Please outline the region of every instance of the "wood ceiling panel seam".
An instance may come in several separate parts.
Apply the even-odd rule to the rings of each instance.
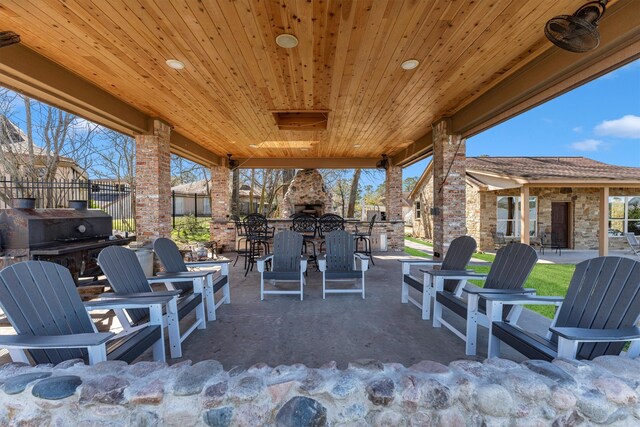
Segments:
[[[220,9],[221,16],[225,16],[225,22],[230,28],[234,26],[237,28],[243,27],[235,5],[231,3],[227,3],[223,5],[218,4],[218,6],[224,7]],[[238,64],[238,70],[242,70],[242,76],[247,83],[251,83],[252,79],[251,75],[251,71],[245,50],[241,49],[237,52],[238,57],[244,61]],[[265,121],[260,125],[264,126],[263,132],[266,132],[257,137],[255,143],[258,143],[264,140],[266,133],[271,134],[275,128],[274,124],[270,118],[267,118],[265,114],[260,114],[257,112],[256,116],[260,122]],[[237,31],[236,33],[238,37],[246,36],[245,31]],[[239,41],[232,30],[229,35],[237,42]],[[244,46],[250,43],[248,39],[244,40]],[[225,14],[224,8],[228,8]],[[222,25],[220,28],[224,28]]]
[[[118,24],[111,19],[112,14],[109,14],[102,10],[102,14],[113,23],[113,28],[118,27]],[[150,115],[161,116],[166,116],[166,114],[158,114],[158,111],[149,111]],[[158,81],[158,85],[162,88],[162,87],[166,87],[169,92],[170,88],[165,86],[161,81]],[[158,87],[151,87],[152,90],[157,91]],[[127,54],[126,55],[123,50],[123,55],[129,57]],[[96,19],[94,19],[94,22],[100,22]],[[131,59],[133,63],[137,65],[133,59]],[[107,30],[106,28],[103,24],[103,29],[104,27],[106,32]],[[113,37],[118,37],[114,34],[112,34]],[[144,69],[141,65],[140,68]],[[167,101],[171,101],[168,98]],[[76,13],[78,11],[76,8]],[[141,46],[142,50],[144,48]],[[162,93],[162,91],[159,92]],[[186,108],[186,103],[185,106]]]
[[[418,87],[414,92],[419,93],[428,85],[432,88],[437,82],[434,78],[429,79],[424,74],[412,73],[406,85],[398,86],[402,80],[397,80],[394,86],[394,90],[390,93],[385,102],[385,108],[380,108],[377,114],[368,118],[368,122],[373,123],[375,127],[373,131],[374,138],[379,140],[380,136],[380,132],[386,132],[382,127],[383,120],[379,116],[383,111],[390,115],[403,118],[407,121],[415,122],[420,120],[408,115],[394,112],[399,108],[404,105],[404,98],[414,98],[413,92],[407,91],[405,97],[400,99],[398,95],[408,87]],[[463,21],[458,25],[440,19],[441,23],[436,26],[437,29],[435,33],[431,29],[428,34],[438,35],[438,41],[443,39],[448,30],[454,32],[475,15],[473,13],[478,11],[480,6],[479,1],[470,13],[461,13],[462,17],[457,17],[457,20]],[[437,43],[429,49],[429,55],[434,57],[433,62],[439,63],[439,55],[447,49],[441,42],[439,51],[437,50],[438,44]],[[416,83],[410,84],[413,79]],[[419,81],[424,81],[421,86]],[[456,30],[449,30],[452,28],[456,28]],[[396,148],[397,151],[402,148]],[[423,24],[422,28],[426,28]]]
[[[339,22],[332,11],[335,6],[332,6],[333,0],[329,0],[325,2],[313,2],[314,12],[313,33],[321,36],[318,38],[314,39],[313,58],[314,56],[314,75],[313,104],[319,108],[329,109],[329,96],[332,86],[330,69],[331,71],[334,65],[336,44],[335,43]]]
[[[403,124],[402,122],[398,123],[399,126],[406,125],[410,118],[420,114],[420,112],[415,110],[420,108],[420,99],[413,96],[413,94],[407,92],[402,99],[403,101],[397,103],[396,105],[403,105],[405,98],[410,100],[413,98],[413,105],[409,105],[407,110],[397,116],[405,119]],[[465,23],[475,20],[482,10],[477,8],[473,10],[478,13],[468,13],[465,19],[449,37],[453,39],[459,38],[459,32],[468,27]],[[441,81],[439,77],[432,79],[430,88],[421,87],[417,92],[427,94],[431,97],[440,95],[440,91],[437,89],[434,95],[431,91],[432,86],[438,88]],[[445,54],[446,49],[443,49],[439,54],[448,57],[454,57],[451,53]],[[491,9],[497,11],[496,20],[499,15],[501,9],[496,6]],[[441,67],[440,75],[446,75],[445,67]],[[381,121],[370,118],[369,122],[378,123]],[[485,30],[481,28],[474,33],[481,33]],[[462,57],[463,53],[462,52],[456,56],[456,58]],[[436,56],[435,60],[440,62],[440,56]],[[435,115],[440,116],[444,114],[440,112]],[[481,16],[488,16],[486,13]]]
[[[250,5],[254,11],[253,19],[257,31],[256,32],[260,37],[265,53],[258,61],[262,61],[261,65],[268,69],[270,73],[270,78],[265,80],[265,85],[271,96],[271,104],[262,107],[263,110],[278,109],[285,104],[285,100],[288,98],[286,89],[283,91],[279,90],[281,86],[274,84],[279,81],[284,82],[282,70],[278,67],[273,65],[268,59],[269,57],[278,58],[277,46],[275,43],[275,35],[271,32],[272,27],[266,24],[264,19],[259,20],[257,16],[268,15],[266,10],[262,11],[256,7],[266,5],[266,2],[251,2]],[[270,21],[267,18],[267,23]]]
[[[345,82],[344,76],[349,75],[348,82],[340,85],[340,93],[336,107],[335,105],[336,117],[332,124],[332,129],[335,133],[333,139],[329,139],[329,149],[337,150],[346,148],[351,142],[346,140],[336,141],[335,136],[339,135],[346,127],[351,125],[348,120],[347,114],[341,113],[352,106],[351,102],[358,87],[359,78],[361,78],[366,62],[362,60],[362,56],[367,56],[372,46],[373,40],[367,39],[365,36],[368,25],[374,15],[371,11],[375,9],[376,12],[382,16],[387,7],[382,7],[383,1],[376,2],[359,2],[361,14],[356,12],[356,18],[352,24],[355,28],[355,34],[352,30],[349,42],[348,50],[355,52],[347,62],[343,71],[343,83]],[[327,153],[330,157],[335,155],[330,151]],[[356,20],[359,15],[361,17],[360,21]],[[374,8],[373,5],[379,6]]]
[[[24,34],[31,35],[35,41],[34,50],[58,64],[74,73],[80,75],[78,71],[83,69],[82,62],[67,63],[61,62],[54,52],[60,52],[60,58],[69,52],[58,49],[55,45],[51,45],[48,50],[42,47],[37,46],[40,42],[37,41],[41,39],[38,35],[32,33],[28,31],[20,31]],[[118,89],[106,84],[96,84],[95,80],[87,80],[100,88],[120,99],[126,99],[123,88]],[[146,114],[153,113],[150,109],[134,104],[128,103]],[[32,8],[28,13],[30,17],[38,19],[36,14]],[[55,20],[52,16],[61,16],[54,13],[48,13],[47,17]],[[87,74],[95,74],[95,71],[90,71],[87,68]],[[61,28],[66,27],[60,23],[57,27]],[[58,37],[51,35],[51,40]],[[93,52],[87,52],[87,55],[91,55]],[[43,24],[43,28],[46,28],[47,26]],[[74,36],[69,39],[76,39]],[[24,38],[29,40],[29,36]],[[46,51],[50,55],[45,55]],[[113,75],[118,75],[116,71]],[[88,48],[95,49],[93,46]],[[42,11],[43,14],[48,11]],[[130,76],[131,72],[126,74]],[[139,83],[145,83],[141,81]]]
[[[441,110],[440,115],[448,115],[455,114],[455,111],[442,111]],[[475,98],[485,92],[491,87],[495,86],[491,84],[491,86],[482,91],[480,91],[480,93],[475,95]],[[440,89],[437,91],[437,95],[441,97],[444,96],[442,92],[444,91],[444,89]],[[477,83],[472,86],[476,87],[484,85],[485,86],[490,86],[485,83],[477,84]],[[526,9],[526,5],[521,4],[516,2],[520,7],[520,11],[524,6]],[[409,106],[409,111],[411,111],[411,109],[415,107],[413,106]],[[487,60],[484,62],[488,63],[492,60]],[[517,18],[513,18],[517,21],[519,19]],[[478,68],[477,64],[475,68]],[[513,31],[517,31],[517,28],[516,30]]]
[[[398,75],[403,76],[396,80],[390,79],[387,85],[391,90],[403,80],[408,80],[412,77],[413,73],[404,71],[399,66],[403,59],[408,59],[414,57],[413,55],[404,53],[402,48],[412,45],[419,34],[420,26],[420,22],[429,22],[428,17],[432,14],[434,7],[434,3],[423,2],[427,5],[431,7],[425,7],[420,14],[418,11],[406,12],[402,14],[413,16],[412,20],[407,27],[412,29],[413,35],[409,38],[404,31],[399,35],[402,43],[398,42],[395,44],[396,48],[393,53],[389,58],[385,67],[375,67],[375,69],[381,71],[374,72],[369,80],[375,83],[366,101],[366,104],[362,104],[362,100],[357,101],[360,106],[360,113],[353,119],[357,122],[361,121],[364,113],[379,104],[379,99],[389,92],[379,89],[381,80],[384,80],[384,75]],[[390,150],[388,148],[392,141],[383,141],[377,145],[377,152],[372,155],[376,157]],[[362,134],[367,135],[369,128],[366,122],[363,122]],[[387,39],[392,41],[392,36]]]
[[[229,50],[229,44],[224,42],[225,38],[223,27],[214,24],[215,33],[220,40],[221,49],[216,50],[222,62],[229,64],[235,64],[238,69],[235,58],[239,58],[240,56],[237,51],[234,53]],[[223,12],[218,8],[216,17],[212,15],[213,11],[207,8],[202,9],[198,8],[194,9],[190,8],[196,20],[200,21],[206,18],[213,23],[217,20],[222,21],[219,17],[223,16]],[[249,155],[250,151],[248,147],[242,146],[236,143],[234,149],[243,155]],[[250,123],[250,117],[256,117],[256,112],[245,109],[245,113],[242,114],[245,116],[244,123]],[[251,136],[251,134],[247,135],[245,130],[245,141],[242,143],[247,145],[254,142],[258,139],[258,135]],[[236,85],[232,75],[228,75],[223,79],[229,80],[228,84]],[[213,41],[213,36],[209,36],[209,40]],[[239,86],[238,87],[239,93],[242,93]],[[219,68],[223,73],[226,70]]]
[[[386,70],[391,59],[390,54],[386,59],[383,53],[390,42],[394,44],[402,40],[403,30],[400,30],[400,34],[394,35],[393,30],[403,26],[398,24],[400,20],[387,20],[384,16],[393,15],[401,15],[398,13],[393,14],[389,10],[389,6],[396,6],[398,12],[402,11],[406,2],[389,2],[382,13],[382,19],[375,34],[375,36],[371,37],[372,41],[371,47],[360,79],[355,90],[355,98],[351,100],[349,109],[345,115],[347,123],[359,123],[358,119],[366,109],[368,104],[363,102],[364,97],[370,85],[370,82],[375,81],[377,69]],[[336,132],[343,135],[343,140],[350,142],[354,134],[358,133],[358,138],[366,138],[364,134],[364,130],[355,126],[348,127]],[[379,63],[384,62],[385,58],[388,63],[386,67],[378,67]],[[380,84],[383,78],[379,78],[375,85],[376,89]],[[366,72],[366,68],[375,70],[370,74]],[[384,77],[384,70],[383,75],[378,77]]]
[[[161,13],[165,16],[165,20],[171,27],[175,27],[171,22],[178,22],[177,28],[171,30],[180,35],[179,39],[182,40],[191,38],[191,42],[184,46],[175,45],[176,50],[180,51],[185,57],[195,56],[195,60],[191,59],[191,65],[194,69],[194,76],[199,75],[195,73],[197,67],[203,75],[211,81],[219,81],[216,76],[211,73],[207,63],[203,62],[203,59],[208,56],[205,48],[200,45],[197,38],[189,28],[189,24],[182,18],[186,15],[180,13],[173,7],[160,8],[156,2],[156,13]],[[233,116],[229,116],[229,111],[224,112],[228,108],[216,99],[211,99],[211,91],[204,91],[208,84],[198,83],[203,92],[199,94],[202,98],[201,105],[206,111],[210,111],[207,105],[217,109],[218,113],[221,117],[226,117],[226,122],[227,132],[232,129],[237,136],[243,132],[237,123],[239,121],[237,115]],[[228,150],[227,146],[230,145],[229,136],[224,134],[225,129],[221,129],[221,137],[217,147],[219,154],[224,155]],[[217,126],[211,120],[211,116],[201,111],[201,119],[199,123],[207,123],[208,126]],[[217,87],[213,89],[218,89],[224,94],[224,89]],[[226,100],[232,100],[231,94],[227,92],[229,96]],[[178,20],[185,24],[183,29]],[[191,51],[191,55],[186,51]]]
[[[500,66],[500,70],[489,77],[491,87],[496,85],[545,51],[549,46],[543,37],[537,36],[534,40],[530,40],[526,42],[521,42],[522,52],[529,51],[533,53],[526,55],[526,62],[522,53],[510,59],[506,62],[500,58],[506,55],[505,50],[497,50],[491,53],[484,63],[473,67],[466,64],[463,70],[472,69],[474,73],[481,76],[483,71],[491,65],[498,63],[505,64]],[[483,42],[487,45],[491,46],[498,42],[505,42],[509,43],[514,34],[521,34],[528,33],[528,29],[540,29],[538,34],[542,34],[542,29],[545,22],[532,22],[523,26],[516,25],[526,19],[516,14],[505,20],[494,20],[482,34],[488,34],[488,38]],[[532,8],[527,15],[533,14],[535,9],[540,9],[547,10],[557,2],[551,1],[537,1],[528,3],[533,3]],[[480,95],[476,95],[465,101],[464,105],[457,105],[455,110],[450,110],[448,114],[452,114],[466,105]],[[506,26],[510,30],[507,32],[490,31],[495,25],[499,28],[504,28],[509,21],[514,21],[512,25]],[[457,82],[451,82],[445,81],[442,86],[442,91],[446,91],[450,87],[455,87]],[[528,4],[518,9],[518,11],[528,8]],[[535,37],[530,35],[529,40]],[[498,39],[495,42],[491,39]],[[454,63],[452,67],[457,66]],[[521,3],[513,2],[521,5]]]

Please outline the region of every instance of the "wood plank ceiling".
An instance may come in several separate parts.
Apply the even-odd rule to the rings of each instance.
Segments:
[[[432,122],[442,116],[453,114],[552,46],[543,36],[543,24],[554,15],[573,13],[583,1],[567,0],[352,0],[217,0],[3,0],[0,4],[1,29],[19,32],[23,44],[149,115],[165,119],[177,131],[222,157],[228,152],[240,158],[298,157],[341,157],[378,158],[384,153],[392,155],[429,131]],[[284,112],[292,110],[328,110],[327,130],[279,130],[273,111]],[[299,38],[299,46],[288,50],[276,46],[275,36],[288,32]],[[407,59],[418,59],[421,65],[409,72],[399,66]],[[169,69],[164,62],[176,58],[187,66],[182,70]]]

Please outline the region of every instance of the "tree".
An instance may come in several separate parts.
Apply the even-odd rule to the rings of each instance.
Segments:
[[[415,187],[417,183],[419,178],[414,176],[415,177],[409,177],[404,179],[403,182],[403,191],[407,192],[411,192]]]
[[[353,175],[349,192],[349,200],[347,212],[347,218],[354,218],[355,208],[356,204],[356,200],[358,196],[358,188],[361,174],[362,170],[360,169],[356,169]]]

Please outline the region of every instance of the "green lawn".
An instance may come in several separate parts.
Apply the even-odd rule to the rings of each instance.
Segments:
[[[433,247],[433,245],[431,242],[417,238],[409,236],[405,236],[405,240],[407,240],[411,241],[415,243],[423,244],[430,247]]]
[[[567,291],[569,282],[575,269],[575,265],[563,264],[536,264],[526,282],[525,287],[536,289],[538,295],[553,296],[565,296]],[[534,305],[526,307],[549,318],[553,318],[555,311],[555,307],[551,306],[546,306]],[[426,253],[412,248],[405,247],[405,252],[410,255],[421,257],[429,257]],[[495,255],[489,254],[474,253],[473,258],[479,259],[490,262],[493,262]],[[482,273],[488,273],[490,266],[471,266],[472,270]],[[418,239],[408,237],[405,239],[419,243],[427,243]],[[471,282],[482,287],[482,282],[478,281]]]

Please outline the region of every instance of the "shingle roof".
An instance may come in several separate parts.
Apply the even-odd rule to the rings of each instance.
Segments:
[[[466,162],[466,168],[468,172],[484,172],[504,176],[525,179],[529,181],[555,179],[587,179],[640,180],[640,167],[627,167],[611,165],[583,157],[467,157]]]

